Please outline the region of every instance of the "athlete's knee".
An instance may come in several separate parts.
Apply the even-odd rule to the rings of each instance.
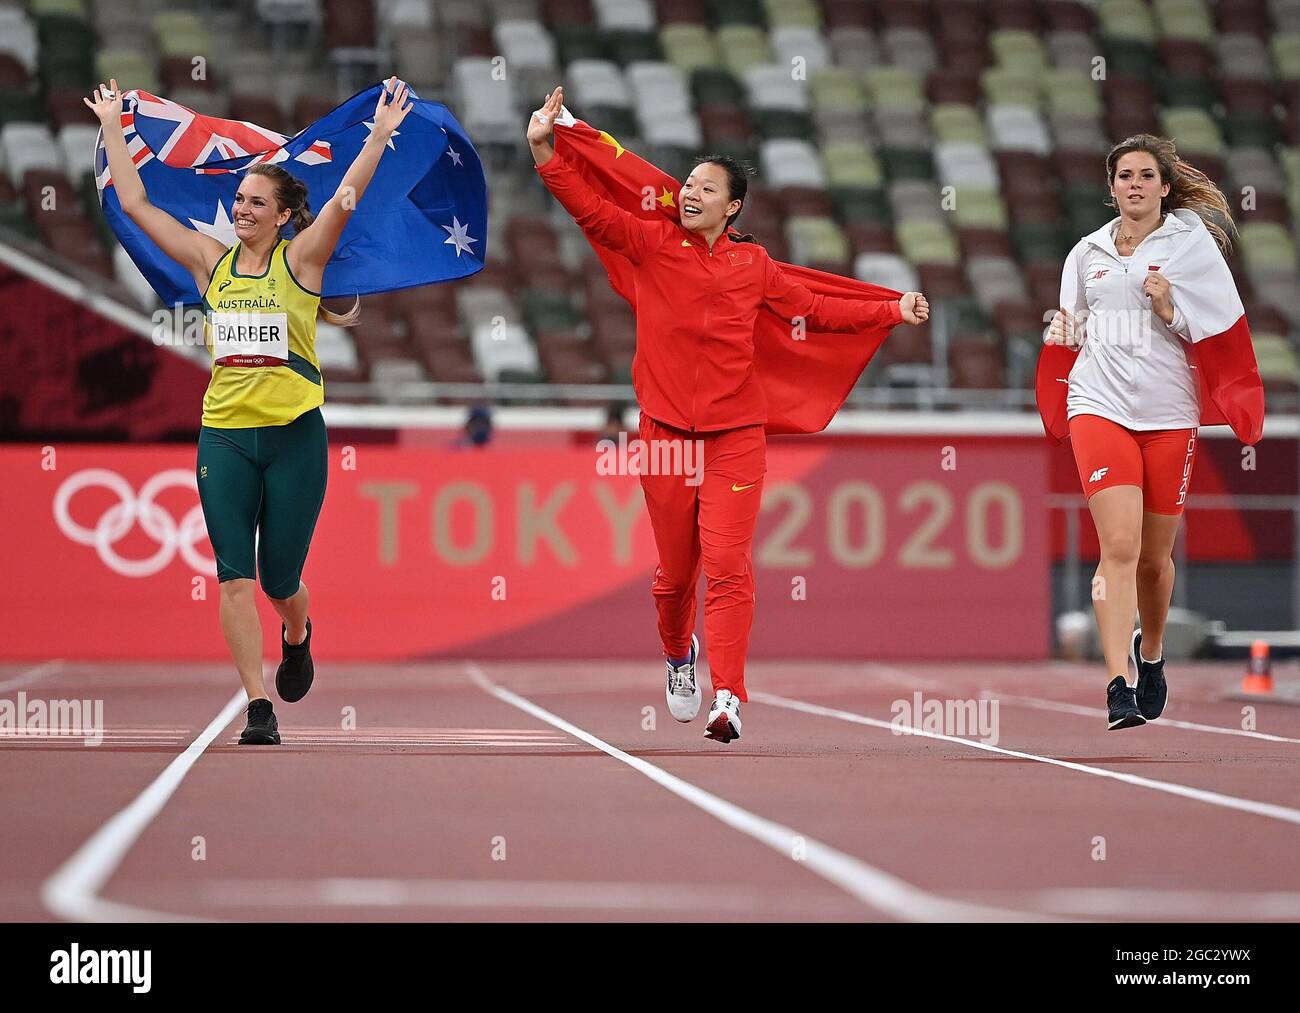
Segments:
[[[1139,580],[1145,583],[1153,584],[1161,580],[1164,576],[1167,567],[1171,574],[1175,566],[1170,556],[1152,557],[1145,555],[1141,555],[1138,560],[1137,567],[1137,575]]]
[[[222,580],[219,585],[222,598],[226,600],[233,600],[253,596],[255,581],[251,578],[236,577]]]
[[[283,603],[294,596],[301,587],[301,583],[299,574],[293,574],[287,577],[263,574],[261,578],[261,587],[266,596],[276,602]]]
[[[1118,531],[1109,533],[1099,539],[1102,558],[1109,563],[1129,567],[1136,566],[1140,557],[1141,547],[1141,532]]]

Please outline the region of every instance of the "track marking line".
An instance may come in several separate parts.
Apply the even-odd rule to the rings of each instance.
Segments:
[[[246,705],[246,693],[241,688],[190,745],[171,762],[134,800],[105,823],[42,884],[41,901],[50,912],[65,920],[89,922],[202,921],[206,919],[166,912],[158,912],[105,900],[98,895],[137,840],[161,811],[209,745]]]
[[[1225,921],[1245,918],[1274,921],[1300,919],[1300,893],[1281,891],[1250,891],[1169,890],[1134,888],[1084,888],[1062,887],[1028,891],[1010,891],[996,896],[1018,903],[1082,917],[1120,917],[1126,920],[1165,917],[1199,921],[1205,920],[1209,911],[1214,919]],[[992,900],[992,895],[973,893],[971,899]]]
[[[1036,709],[1086,716],[1092,719],[1106,716],[1107,712],[1103,709],[1040,698],[1003,694],[989,690],[981,691],[981,698],[994,699]],[[1300,739],[1241,729],[1197,723],[1162,717],[1147,723],[1151,727],[1171,727],[1217,734],[1233,735],[1273,742],[1300,744]]]
[[[497,908],[602,910],[713,911],[736,915],[752,914],[774,908],[785,911],[798,904],[800,897],[785,888],[759,895],[731,886],[700,884],[607,881],[461,880],[332,877],[314,880],[217,880],[201,883],[200,896],[205,902],[226,907],[256,906],[329,907]],[[804,901],[830,907],[820,893]],[[847,905],[853,901],[837,898],[838,904]]]
[[[784,825],[759,816],[686,781],[638,757],[630,755],[513,692],[492,682],[475,662],[465,662],[470,679],[485,692],[611,756],[717,820],[767,846],[791,861],[837,886],[871,908],[903,921],[959,921],[966,922],[1059,920],[1050,916],[967,903],[935,895]],[[801,841],[805,857],[801,861],[792,857]]]
[[[979,741],[906,727],[855,713],[808,703],[759,691],[750,692],[750,700],[810,714],[888,730],[897,734],[930,738],[1008,756],[1035,761],[1158,791],[1192,800],[1282,821],[1300,826],[1300,811],[1283,806],[1230,796],[1220,793],[1060,759],[1004,748]]]
[[[20,674],[0,682],[0,691],[6,691],[28,685],[54,674],[62,669],[64,663],[63,659],[51,659]]]

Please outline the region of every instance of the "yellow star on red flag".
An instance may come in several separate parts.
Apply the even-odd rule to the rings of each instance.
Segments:
[[[602,130],[600,136],[601,141],[612,146],[616,149],[615,158],[619,157],[623,154],[625,150],[621,144],[611,135],[607,132]]]

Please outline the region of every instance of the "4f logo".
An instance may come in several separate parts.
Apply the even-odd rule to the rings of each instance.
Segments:
[[[1109,273],[1109,269],[1099,269],[1092,277],[1094,281],[1103,277],[1108,273]]]
[[[1109,471],[1108,467],[1104,467],[1094,471],[1089,480],[1091,482],[1097,482]]]

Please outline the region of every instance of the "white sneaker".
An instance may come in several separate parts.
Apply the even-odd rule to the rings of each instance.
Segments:
[[[681,722],[691,722],[698,714],[702,700],[702,693],[696,679],[696,664],[699,652],[699,644],[696,636],[692,635],[690,655],[686,664],[676,668],[666,659],[667,672],[666,699],[669,711],[674,718]]]
[[[710,710],[706,727],[705,737],[724,743],[741,737],[741,720],[739,716],[739,701],[731,691],[723,689],[718,692]]]

